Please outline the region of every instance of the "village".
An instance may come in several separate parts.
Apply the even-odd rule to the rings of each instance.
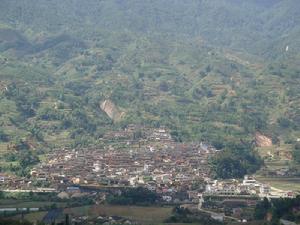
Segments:
[[[31,189],[40,190],[41,187],[34,187],[36,183],[41,184],[45,191],[54,190],[58,191],[63,190],[72,185],[85,186],[127,187],[144,186],[156,192],[163,192],[166,190],[173,192],[178,189],[188,186],[193,182],[209,176],[208,158],[216,153],[215,149],[203,143],[194,144],[175,143],[168,132],[163,128],[153,129],[146,139],[133,141],[134,132],[129,129],[122,131],[111,132],[105,135],[105,139],[111,143],[106,149],[60,149],[52,152],[47,155],[47,161],[41,163],[30,171],[30,179],[1,176],[0,181],[1,188],[20,190]],[[118,149],[112,144],[125,145],[125,148],[118,147]],[[139,134],[143,136],[146,134]]]
[[[64,192],[72,190],[91,188],[108,188],[144,187],[160,195],[163,202],[172,203],[200,203],[202,196],[252,196],[273,198],[286,197],[294,197],[295,193],[288,191],[282,191],[256,181],[252,176],[247,176],[242,180],[212,180],[209,162],[209,158],[219,153],[217,149],[205,143],[178,143],[174,141],[169,131],[164,127],[156,128],[138,127],[133,124],[122,130],[108,132],[103,137],[103,141],[107,145],[102,149],[58,149],[47,154],[46,160],[31,170],[29,178],[22,178],[1,174],[0,179],[0,186],[2,190],[13,192]]]
[[[249,208],[253,208],[262,198],[295,198],[297,193],[280,190],[260,182],[253,176],[247,175],[242,179],[217,180],[213,178],[210,163],[210,158],[221,152],[207,143],[180,143],[175,141],[167,128],[163,127],[156,128],[140,127],[132,125],[123,129],[106,133],[102,138],[103,148],[89,148],[75,149],[69,148],[57,149],[48,153],[43,161],[31,169],[29,177],[18,177],[6,174],[0,174],[0,187],[2,192],[11,193],[48,193],[54,195],[62,201],[82,201],[82,199],[93,199],[93,203],[99,206],[107,202],[108,196],[120,196],[124,190],[140,188],[153,192],[158,196],[156,204],[172,207],[179,206],[193,212],[209,214],[212,219],[220,221],[228,220],[245,221],[253,217],[247,214]],[[4,208],[0,210],[13,213],[20,212],[31,212],[45,210],[35,206],[34,208]],[[89,217],[83,218],[73,216],[72,221],[86,221]],[[111,224],[112,219],[101,217],[101,221],[107,221]],[[47,214],[53,214],[51,210]]]

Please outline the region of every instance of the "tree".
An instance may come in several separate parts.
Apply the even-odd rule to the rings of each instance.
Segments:
[[[2,128],[0,128],[0,141],[7,142],[9,140],[8,135],[4,132]]]
[[[120,196],[109,196],[107,200],[109,202],[107,203],[116,204],[126,205],[137,204],[152,204],[156,201],[157,197],[156,193],[142,187],[137,187],[139,188],[131,188],[124,190]]]
[[[280,117],[277,121],[280,127],[286,129],[284,128],[288,128],[292,126],[292,122],[287,118],[283,117]]]
[[[160,91],[167,92],[169,89],[168,83],[166,81],[162,81],[159,86]]]
[[[271,206],[271,205],[267,198],[264,198],[263,201],[258,203],[255,208],[254,213],[254,218],[257,220],[261,220],[265,219],[267,212],[270,210]]]
[[[293,159],[298,163],[300,163],[300,143],[298,142],[297,142],[294,147],[293,154]]]
[[[259,169],[263,162],[258,155],[254,152],[253,148],[250,143],[228,143],[223,151],[216,155],[212,160],[212,168],[215,173],[216,177],[225,179],[232,178],[240,178],[247,174],[251,174],[255,172],[255,171]]]
[[[31,165],[34,165],[38,163],[39,162],[39,158],[35,155],[34,155],[29,151],[25,153],[23,153],[21,154],[19,159],[20,163],[20,166],[24,169]]]
[[[5,197],[4,192],[0,191],[0,199],[3,199]]]

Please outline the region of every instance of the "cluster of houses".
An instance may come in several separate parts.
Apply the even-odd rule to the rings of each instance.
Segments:
[[[167,128],[162,126],[163,127],[155,128],[150,127],[131,124],[126,127],[126,128],[119,130],[113,130],[108,132],[104,135],[102,139],[105,140],[109,140],[116,139],[114,140],[123,139],[131,140],[134,139],[157,140],[159,140],[165,139],[169,142],[173,142],[173,140]],[[135,135],[139,133],[139,134],[140,135],[136,136]]]
[[[123,217],[119,216],[110,216],[103,214],[101,214],[97,217],[91,217],[88,215],[74,215],[74,213],[68,209],[64,209],[58,208],[57,209],[53,209],[49,210],[45,216],[43,217],[42,222],[46,224],[56,224],[54,223],[63,224],[101,224],[105,225],[118,224],[131,225],[138,224],[138,223],[128,218]],[[70,222],[66,222],[66,220],[68,221]]]
[[[49,157],[47,163],[42,163],[31,171],[31,179],[43,182],[49,182],[53,188],[59,189],[60,187],[73,185],[90,186],[121,187],[130,187],[143,186],[158,193],[166,193],[164,198],[167,202],[172,200],[172,193],[176,192],[184,188],[191,190],[192,183],[205,177],[209,177],[210,172],[208,164],[208,158],[215,153],[213,149],[204,149],[199,145],[190,145],[180,144],[174,148],[156,151],[148,148],[135,150],[124,151],[110,150],[112,151],[94,150],[90,149],[86,150],[63,150],[52,153]]]
[[[100,224],[107,225],[120,224],[129,225],[140,224],[136,222],[127,218],[118,216],[110,216],[102,215],[104,216],[99,216],[95,219],[91,219],[87,216],[75,217],[71,219],[72,223],[76,224],[80,224],[88,222],[90,224]]]
[[[153,150],[157,150],[169,148],[175,148],[177,144],[176,143],[169,132],[165,127],[155,128],[143,126],[133,125],[128,125],[125,129],[107,132],[100,140],[104,142],[105,149],[134,149],[147,148]]]
[[[76,185],[76,192],[78,187],[118,188],[142,186],[159,194],[163,202],[172,203],[182,203],[180,202],[202,204],[202,196],[206,195],[221,196],[253,196],[273,198],[280,197],[294,197],[294,192],[273,191],[270,186],[261,183],[250,176],[246,176],[243,181],[235,180],[212,180],[208,159],[219,152],[216,149],[204,143],[176,143],[168,130],[164,127],[152,128],[131,125],[122,130],[111,131],[104,135],[102,139],[106,144],[104,149],[87,148],[83,149],[58,149],[48,154],[46,160],[32,169],[30,178],[21,178],[0,174],[0,188],[12,191],[29,191],[60,192],[69,193]],[[42,189],[40,186],[48,186]]]
[[[218,152],[213,147],[202,143],[176,143],[172,138],[169,131],[165,127],[155,128],[137,127],[133,125],[123,130],[108,132],[103,138],[109,147],[102,149],[88,148],[90,149],[60,149],[53,151],[47,155],[47,160],[41,163],[31,170],[31,178],[4,177],[0,178],[0,185],[4,186],[8,189],[36,189],[40,185],[47,186],[49,190],[63,191],[72,186],[125,187],[130,187],[143,186],[162,195],[164,200],[168,202],[172,201],[176,199],[176,193],[181,193],[184,191],[187,196],[187,191],[191,191],[195,182],[201,183],[205,177],[210,177],[210,169],[208,163],[208,159]],[[119,149],[120,143],[123,144]]]
[[[246,175],[242,181],[240,181],[235,179],[218,181],[219,180],[207,180],[206,188],[204,193],[208,195],[223,196],[250,196],[248,195],[257,196],[263,198],[265,197],[270,198],[278,198],[282,197],[287,198],[291,198],[295,197],[295,193],[291,191],[282,191],[277,189],[273,190],[269,185],[263,184],[255,179],[254,177]]]
[[[12,174],[4,173],[0,173],[0,190],[10,189],[11,190],[26,189],[26,185],[27,187],[30,182],[30,179],[25,177],[18,177]]]

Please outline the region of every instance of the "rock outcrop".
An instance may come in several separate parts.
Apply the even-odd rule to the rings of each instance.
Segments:
[[[114,121],[119,121],[124,117],[125,113],[125,112],[120,111],[116,105],[110,100],[105,100],[100,104],[100,108]]]
[[[257,147],[268,147],[272,146],[272,139],[258,132],[256,132],[255,137],[255,142]]]

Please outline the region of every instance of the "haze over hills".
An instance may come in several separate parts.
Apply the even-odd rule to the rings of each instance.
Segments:
[[[111,29],[119,31],[127,31],[146,33],[156,32],[163,33],[167,32],[173,34],[194,37],[200,36],[210,43],[228,47],[233,47],[261,54],[265,53],[276,43],[284,50],[286,43],[293,46],[293,42],[297,42],[295,35],[299,34],[299,15],[300,3],[294,0],[280,1],[281,0],[259,1],[244,1],[234,0],[192,1],[186,2],[177,0],[151,1],[142,2],[138,1],[92,1],[82,2],[69,0],[64,2],[58,1],[44,1],[38,4],[34,5],[29,1],[13,1],[1,1],[2,16],[2,20],[11,25],[24,30],[24,25],[29,28],[35,31],[47,31],[64,32],[67,30],[74,32],[80,32],[82,26],[92,28]],[[295,44],[294,49],[297,53],[297,44]]]
[[[136,0],[124,1],[117,0],[111,1],[41,0],[38,4],[32,0],[1,0],[0,5],[0,78],[1,82],[0,117],[1,128],[0,135],[3,152],[9,145],[13,149],[24,148],[35,150],[41,150],[67,146],[76,147],[91,145],[101,145],[100,139],[109,129],[119,129],[133,123],[155,126],[165,125],[171,129],[173,137],[178,141],[206,141],[219,148],[224,148],[227,144],[245,142],[252,143],[257,133],[261,133],[271,138],[274,144],[280,142],[293,143],[300,137],[300,66],[299,62],[300,56],[300,2],[296,0],[257,0],[253,1],[231,0],[208,0],[196,1],[168,0],[140,1]],[[23,146],[25,139],[28,147]]]

